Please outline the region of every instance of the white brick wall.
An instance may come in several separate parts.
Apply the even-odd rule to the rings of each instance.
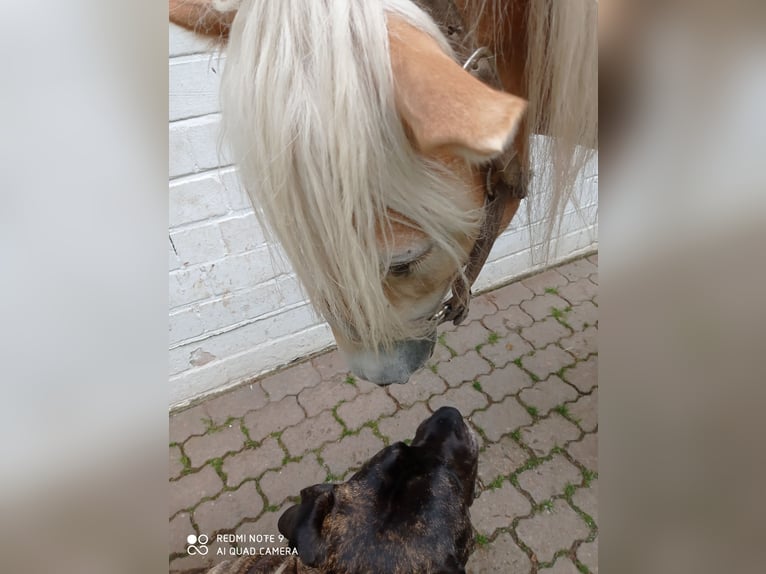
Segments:
[[[313,313],[291,269],[280,256],[278,246],[268,245],[253,213],[251,202],[240,186],[225,150],[219,150],[218,83],[226,58],[210,54],[208,43],[170,24],[169,53],[170,160],[169,171],[169,330],[170,404],[175,407],[204,394],[275,369],[291,361],[333,345],[330,329]],[[521,212],[497,243],[476,285],[479,290],[499,285],[540,265],[531,264],[527,218]],[[597,241],[596,215],[598,172],[596,164],[586,173],[583,218],[572,212],[565,217],[555,261],[592,249]]]

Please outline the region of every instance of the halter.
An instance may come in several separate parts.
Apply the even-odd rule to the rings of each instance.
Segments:
[[[451,286],[452,295],[433,316],[432,320],[438,324],[450,321],[457,325],[463,321],[468,313],[471,295],[471,287],[480,273],[501,230],[500,225],[505,208],[509,201],[527,197],[527,183],[516,152],[511,146],[500,155],[480,168],[484,179],[485,197],[483,222],[464,269],[454,280]],[[429,14],[449,41],[454,53],[466,59],[463,68],[490,87],[502,91],[502,87],[497,70],[495,55],[486,47],[477,47],[473,33],[467,30],[459,11],[452,0],[415,0],[416,4]]]

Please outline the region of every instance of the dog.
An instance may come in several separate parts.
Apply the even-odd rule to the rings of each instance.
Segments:
[[[278,520],[278,530],[297,551],[297,556],[246,556],[216,565],[206,574],[457,574],[465,572],[465,565],[474,547],[474,532],[470,520],[469,508],[473,502],[478,462],[478,444],[474,434],[465,423],[459,411],[451,407],[442,407],[420,424],[410,445],[400,441],[381,450],[345,483],[313,485],[302,490],[300,503],[288,508]],[[198,570],[185,573],[194,574],[204,572]]]

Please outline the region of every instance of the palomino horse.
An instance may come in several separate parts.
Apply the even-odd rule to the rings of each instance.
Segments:
[[[597,107],[596,0],[170,0],[170,21],[220,41],[228,54],[221,86],[224,137],[232,150],[243,182],[264,222],[281,243],[315,307],[330,324],[338,344],[356,375],[379,384],[402,383],[432,355],[437,324],[447,319],[459,324],[467,311],[471,287],[497,235],[507,226],[525,196],[530,164],[528,146],[531,133],[547,133],[544,166],[550,173],[549,229],[561,213],[578,171],[596,144]]]

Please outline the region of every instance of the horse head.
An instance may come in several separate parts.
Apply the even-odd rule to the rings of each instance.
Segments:
[[[307,2],[303,0],[171,0],[171,20],[223,41],[227,58],[220,88],[224,134],[245,187],[263,223],[279,241],[315,307],[331,327],[337,343],[355,375],[378,384],[404,383],[432,354],[447,292],[466,304],[471,282],[478,272],[469,260],[478,252],[485,258],[497,234],[507,225],[518,208],[521,195],[503,202],[492,214],[489,228],[487,164],[512,147],[527,106],[523,98],[492,88],[467,71],[444,32],[427,12],[410,0],[347,0]]]

